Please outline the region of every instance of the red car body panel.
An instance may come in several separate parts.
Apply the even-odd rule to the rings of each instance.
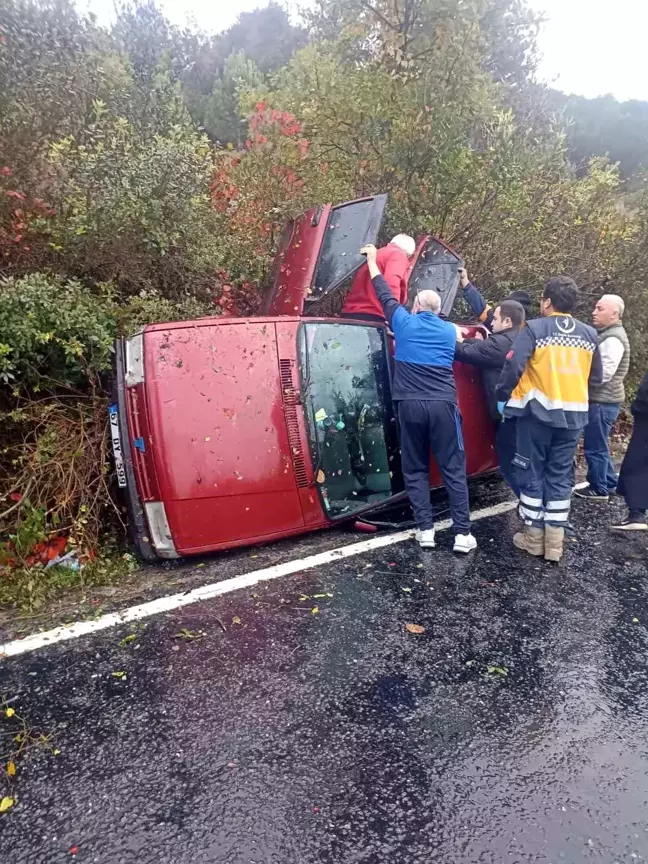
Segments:
[[[295,317],[302,314],[305,300],[312,286],[319,254],[326,231],[331,210],[331,204],[323,207],[314,207],[297,219],[288,224],[277,260],[272,289],[266,296],[263,306],[263,314],[280,315]]]
[[[336,225],[336,207],[310,211],[292,226],[280,254],[266,316],[255,318],[211,318],[146,327],[133,350],[128,341],[118,344],[118,411],[131,520],[138,548],[142,557],[174,557],[264,542],[332,525],[339,518],[351,518],[376,508],[376,502],[354,500],[353,511],[332,516],[319,473],[317,433],[314,411],[299,346],[304,324],[340,326],[340,320],[303,317],[312,297],[326,233],[352,216],[348,211]],[[495,468],[494,431],[477,371],[463,364],[455,364],[458,399],[462,415],[468,474],[475,477]],[[455,254],[435,238],[421,238],[418,252],[445,260],[445,282],[457,271]],[[376,211],[371,198],[362,202],[367,219],[360,231],[368,241],[385,204],[382,198]],[[337,279],[349,279],[363,260],[325,264]],[[393,491],[384,490],[385,472],[380,503],[402,497],[402,478],[387,480]],[[330,429],[325,433],[339,450],[349,433]],[[442,485],[437,465],[431,464],[431,487]],[[438,277],[428,261],[421,286]],[[379,355],[389,357],[389,343],[381,336]],[[386,382],[385,415],[394,416]],[[483,328],[468,327],[468,334],[484,333]],[[359,321],[343,326],[367,329]],[[377,335],[385,328],[373,327]],[[327,294],[320,284],[319,295]]]

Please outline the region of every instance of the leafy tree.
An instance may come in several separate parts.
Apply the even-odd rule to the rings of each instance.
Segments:
[[[89,126],[82,142],[67,138],[53,144],[48,163],[53,173],[51,196],[56,208],[56,216],[49,228],[50,266],[95,281],[113,281],[123,294],[154,290],[165,296],[180,298],[188,294],[200,295],[213,289],[214,273],[220,255],[214,216],[209,197],[209,183],[214,169],[208,141],[189,126],[177,125],[149,138],[142,136],[126,119],[113,117],[101,103],[95,105],[95,122]]]
[[[212,139],[223,145],[234,144],[240,148],[246,136],[246,119],[240,115],[238,104],[240,91],[257,89],[263,85],[263,78],[256,65],[241,52],[237,52],[230,55],[225,61],[222,74],[216,78],[211,93],[202,99],[194,111],[194,117],[201,117],[200,122]]]
[[[571,157],[576,164],[581,164],[593,155],[608,155],[612,161],[620,163],[622,174],[626,177],[631,177],[643,167],[648,167],[648,102],[635,100],[620,102],[610,95],[593,99],[576,96],[567,97],[554,91],[551,97],[568,121],[568,138]]]
[[[228,57],[234,53],[242,52],[251,60],[262,73],[266,74],[284,66],[298,49],[306,43],[306,31],[291,24],[285,8],[272,0],[266,6],[250,12],[242,13],[234,25],[215,39],[217,47],[223,57]]]
[[[245,124],[237,108],[238,92],[243,88],[253,89],[260,86],[266,75],[285,65],[296,50],[304,44],[306,39],[305,31],[290,24],[286,11],[278,3],[270,2],[267,6],[239,16],[237,23],[221,34],[201,41],[183,78],[185,100],[194,119],[213,139],[222,144],[233,143],[241,144],[245,137]]]
[[[0,161],[10,165],[18,181],[40,182],[40,159],[52,140],[80,132],[91,117],[94,99],[104,99],[122,110],[128,100],[129,78],[118,58],[106,54],[107,36],[87,19],[80,16],[71,0],[0,0]]]
[[[402,69],[410,68],[424,58],[431,59],[451,41],[456,50],[454,72],[461,61],[469,56],[496,81],[523,83],[535,67],[537,50],[536,41],[539,19],[522,0],[390,0],[321,0],[315,9],[305,13],[311,29],[317,41],[337,42],[347,60],[389,58]]]

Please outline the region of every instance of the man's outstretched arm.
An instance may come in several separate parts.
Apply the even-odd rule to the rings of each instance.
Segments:
[[[398,323],[404,323],[409,316],[409,312],[395,299],[387,282],[381,273],[376,261],[377,250],[374,245],[369,244],[361,248],[361,252],[367,256],[367,263],[374,290],[378,299],[382,306],[385,317],[390,327],[398,326]]]
[[[460,268],[460,286],[462,290],[462,296],[479,322],[485,325],[489,331],[492,327],[492,320],[494,312],[478,289],[470,282],[466,268]]]

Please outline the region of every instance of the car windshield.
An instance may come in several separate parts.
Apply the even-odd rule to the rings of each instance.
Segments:
[[[400,465],[396,466],[398,452],[396,426],[391,404],[386,338],[383,328],[343,323],[315,323],[303,324],[300,338],[302,385],[309,422],[309,429],[317,482],[327,514],[332,517],[343,516],[390,497],[396,490],[392,477],[400,478]]]

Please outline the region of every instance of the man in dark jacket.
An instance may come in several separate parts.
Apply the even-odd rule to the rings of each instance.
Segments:
[[[440,298],[435,291],[421,291],[415,299],[411,313],[395,299],[377,264],[377,250],[372,244],[360,250],[367,256],[367,264],[376,295],[381,304],[384,316],[395,336],[394,370],[392,392],[399,420],[402,464],[405,485],[418,527],[417,540],[422,547],[431,548],[435,546],[434,516],[430,501],[430,449],[435,456],[448,494],[455,538],[453,551],[467,553],[476,548],[477,544],[471,532],[465,453],[453,371],[456,331],[454,325],[439,318]]]
[[[629,511],[627,517],[620,523],[610,527],[615,531],[647,531],[646,510],[648,510],[648,373],[646,373],[631,407],[634,418],[633,432],[620,471],[617,490],[624,498]]]
[[[495,310],[487,302],[484,297],[470,280],[466,268],[459,268],[460,286],[462,290],[462,296],[479,322],[491,331],[494,317]],[[524,309],[525,316],[529,317],[533,308],[533,300],[527,291],[515,290],[508,295],[503,300],[513,300],[520,303]]]
[[[457,328],[458,340],[455,350],[455,359],[482,369],[482,380],[491,416],[497,425],[496,444],[501,474],[515,494],[519,495],[516,473],[512,464],[516,449],[516,420],[512,417],[503,420],[497,407],[496,387],[508,354],[525,320],[525,311],[521,304],[514,300],[504,300],[495,308],[492,320],[492,335],[486,339],[463,339],[461,331]]]

